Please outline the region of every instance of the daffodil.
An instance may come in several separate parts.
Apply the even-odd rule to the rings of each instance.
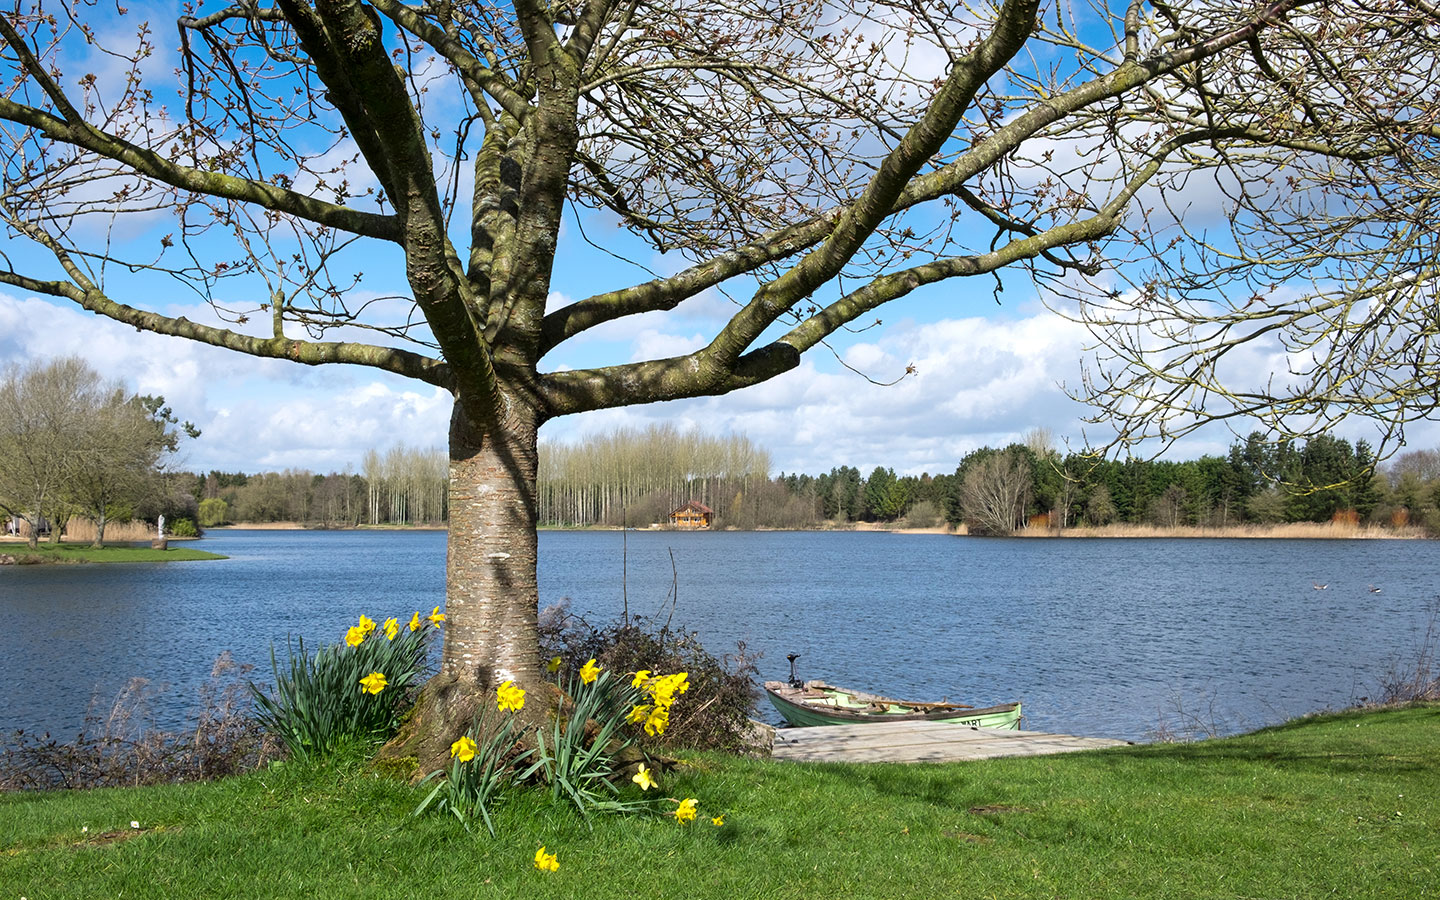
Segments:
[[[546,849],[543,845],[536,853],[534,857],[534,864],[535,868],[541,871],[558,871],[558,855],[553,853],[546,853]]]
[[[642,762],[639,766],[637,773],[632,777],[632,781],[638,785],[643,791],[656,787],[657,783],[646,766]]]
[[[698,801],[694,798],[687,798],[680,802],[673,814],[679,824],[687,824],[695,820],[697,813],[696,809]]]
[[[417,610],[413,615],[409,623],[409,629],[413,632],[418,630],[421,626],[421,620],[419,612]]]
[[[722,827],[724,824],[724,814],[716,817],[711,818],[712,824],[716,827]]]
[[[427,617],[428,619],[434,626],[438,627],[444,622],[446,618],[445,614],[439,612],[439,606],[437,606],[432,610],[432,614]]]
[[[358,627],[362,629],[367,636],[376,630],[376,623],[363,614],[361,614],[358,621]]]
[[[636,724],[644,721],[649,715],[652,707],[648,705],[636,705],[627,716],[627,721],[632,724]]]
[[[598,677],[601,671],[601,667],[596,664],[596,660],[592,658],[583,666],[580,672],[582,682],[587,685],[593,683]]]
[[[399,629],[397,619],[393,617],[384,621],[383,628],[387,640],[393,641],[397,635]]]
[[[668,725],[669,713],[669,708],[657,704],[651,711],[644,724],[644,731],[651,736],[660,736]]]
[[[688,673],[680,672],[650,680],[652,681],[645,687],[658,704],[670,705],[677,694],[682,694],[688,691]]]
[[[457,758],[462,762],[467,762],[474,758],[477,748],[476,743],[468,736],[463,736],[451,744],[450,750],[451,756]]]
[[[643,687],[648,680],[650,680],[652,674],[651,670],[638,670],[635,674],[632,680],[632,687],[639,689]]]
[[[373,695],[377,695],[384,690],[388,683],[384,674],[380,672],[373,672],[358,681],[362,686],[363,690]]]
[[[511,681],[506,681],[497,687],[497,705],[499,710],[517,712],[523,708],[524,704],[525,691],[517,686]]]
[[[360,626],[353,626],[346,631],[345,643],[352,647],[359,646],[365,639],[367,632]]]
[[[558,671],[562,663],[562,657],[557,655],[550,659],[546,666],[546,671],[552,674]]]

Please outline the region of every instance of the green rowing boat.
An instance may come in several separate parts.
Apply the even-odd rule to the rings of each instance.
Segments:
[[[820,681],[808,681],[802,684],[771,681],[763,685],[772,703],[790,725],[801,727],[882,722],[915,721],[941,722],[979,727],[1018,730],[1021,716],[1021,704],[1017,702],[981,708],[958,704],[903,701],[833,686]]]

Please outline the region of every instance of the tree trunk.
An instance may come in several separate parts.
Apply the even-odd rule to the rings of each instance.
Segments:
[[[523,717],[539,722],[550,702],[540,665],[537,637],[538,598],[536,513],[537,423],[528,408],[514,411],[501,436],[483,435],[468,422],[458,402],[453,410],[450,438],[450,484],[444,643],[440,673],[427,684],[405,729],[381,753],[388,758],[415,758],[419,775],[444,765],[451,744],[471,723],[479,703],[492,702],[496,685],[512,680],[528,692]]]
[[[450,506],[451,514],[447,559],[447,616],[442,674],[489,686],[511,680],[528,689],[540,682],[540,667],[535,637],[538,605],[536,516],[537,428],[532,415],[522,422],[514,422],[499,439],[477,436],[458,408],[452,417]]]

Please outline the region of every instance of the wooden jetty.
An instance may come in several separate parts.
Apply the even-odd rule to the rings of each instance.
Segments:
[[[1128,745],[1133,742],[1106,738],[1085,737],[1030,731],[983,728],[935,722],[910,721],[906,722],[784,728],[775,729],[772,759],[811,762],[944,762],[1014,756],[1044,755]]]

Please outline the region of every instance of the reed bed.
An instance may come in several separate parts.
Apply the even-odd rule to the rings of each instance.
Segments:
[[[1301,522],[1273,524],[1248,524],[1229,526],[1179,526],[1171,527],[1142,524],[1119,523],[1102,526],[1080,526],[1059,530],[1052,528],[1025,528],[1016,532],[1014,536],[1041,538],[1051,537],[1140,538],[1259,538],[1282,539],[1419,539],[1427,536],[1422,528],[1410,526],[1398,528],[1330,522],[1320,523]]]

